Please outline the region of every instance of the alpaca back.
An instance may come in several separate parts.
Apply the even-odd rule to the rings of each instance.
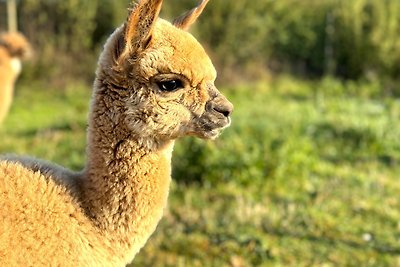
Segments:
[[[46,266],[50,263],[54,266],[108,266],[104,263],[110,263],[110,259],[105,257],[111,252],[102,250],[107,247],[100,241],[101,234],[96,231],[84,214],[76,201],[77,197],[67,187],[57,185],[56,180],[45,176],[39,172],[34,172],[18,163],[4,161],[0,163],[0,194],[2,198],[0,213],[1,226],[0,233],[0,261],[2,266]],[[103,244],[97,247],[92,244]]]

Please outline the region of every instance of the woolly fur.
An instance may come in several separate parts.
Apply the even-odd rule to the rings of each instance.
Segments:
[[[0,211],[0,260],[3,266],[27,265],[32,266],[124,266],[131,261],[155,229],[166,207],[171,176],[171,158],[175,138],[192,135],[204,138],[215,138],[230,122],[229,114],[234,106],[214,87],[215,70],[204,49],[190,34],[157,17],[162,0],[142,0],[131,12],[126,24],[117,29],[109,38],[100,57],[93,89],[87,139],[87,164],[82,172],[74,172],[47,162],[26,157],[4,157],[0,164],[0,194],[2,207]],[[162,90],[162,82],[178,80],[182,86],[170,91]],[[193,22],[192,14],[199,14],[192,11],[187,13],[187,21]],[[180,20],[180,24],[185,26],[185,14]]]

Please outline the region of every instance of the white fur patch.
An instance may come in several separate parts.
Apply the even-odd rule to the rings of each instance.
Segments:
[[[12,58],[10,63],[13,71],[17,74],[19,74],[21,71],[22,66],[21,65],[21,60],[17,58]]]

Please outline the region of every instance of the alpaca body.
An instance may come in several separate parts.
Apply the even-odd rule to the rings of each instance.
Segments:
[[[86,157],[87,162],[82,172],[73,172],[47,162],[25,157],[7,156],[0,159],[0,202],[4,208],[0,209],[0,264],[7,266],[26,264],[36,266],[124,266],[131,261],[156,228],[166,206],[171,178],[171,158],[175,139],[189,135],[212,139],[230,124],[230,116],[233,106],[214,86],[216,72],[204,49],[190,34],[182,30],[188,27],[200,13],[207,1],[203,1],[198,7],[180,18],[175,26],[157,17],[163,0],[142,0],[132,11],[126,24],[117,29],[109,38],[100,57],[94,84],[88,126]]]
[[[1,224],[0,239],[0,261],[3,266],[47,266],[51,265],[58,266],[67,266],[64,259],[68,258],[72,266],[100,266],[100,262],[86,256],[108,255],[101,251],[102,246],[93,239],[94,229],[88,220],[83,217],[78,204],[67,188],[56,183],[52,178],[26,168],[19,164],[7,164],[3,161],[0,165],[0,181],[2,200],[2,207],[0,213]],[[15,175],[20,176],[19,180],[13,179]],[[97,243],[97,248],[92,245]],[[102,260],[102,256],[97,259]]]
[[[124,162],[117,163],[101,176],[87,177],[85,172],[74,173],[56,166],[39,164],[35,161],[11,158],[0,163],[0,194],[2,198],[0,242],[0,262],[5,266],[20,266],[28,263],[32,266],[124,266],[129,263],[155,229],[166,204],[170,180],[170,163],[171,151],[170,147],[155,153],[144,154],[141,159],[133,159],[136,163]],[[100,186],[101,180],[110,184]],[[133,201],[140,196],[141,202]],[[152,180],[151,177],[157,177],[157,181]],[[155,162],[159,168],[153,168]],[[93,180],[97,180],[97,184],[92,184]],[[12,179],[17,175],[20,179]],[[96,207],[101,208],[100,214]],[[122,177],[119,172],[125,172]],[[108,196],[103,195],[108,190]],[[129,147],[125,145],[122,150]],[[59,172],[53,172],[58,168]],[[129,149],[129,153],[134,151]]]
[[[30,52],[30,47],[25,38],[21,34],[17,33],[6,33],[0,35],[0,123],[5,118],[11,105],[13,97],[14,89],[15,82],[21,71],[21,59],[27,56]]]

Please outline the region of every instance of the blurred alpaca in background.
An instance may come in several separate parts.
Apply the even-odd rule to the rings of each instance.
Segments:
[[[8,33],[4,33],[0,34],[0,123],[3,121],[7,114],[12,102],[15,82],[17,78],[21,71],[21,60],[29,56],[31,52],[31,48],[28,42],[25,37],[21,34],[16,32],[12,32]]]

